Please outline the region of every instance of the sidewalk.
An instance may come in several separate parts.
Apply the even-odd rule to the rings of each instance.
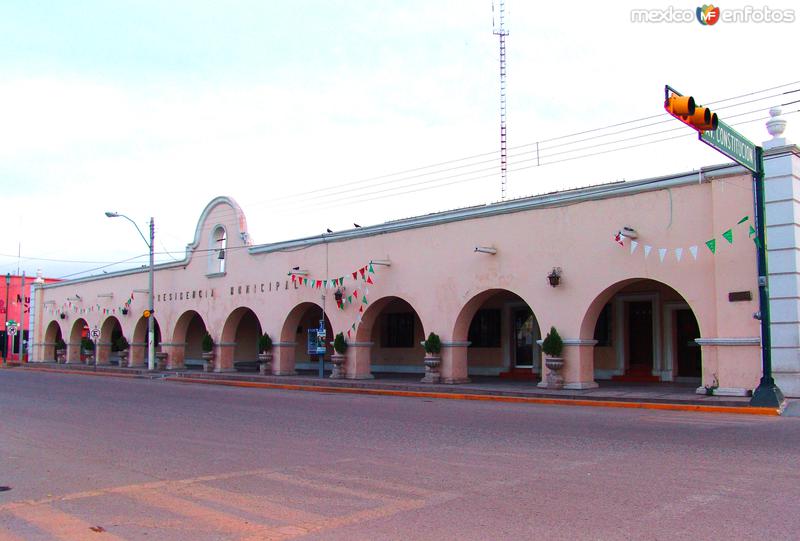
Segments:
[[[641,384],[600,381],[600,388],[581,390],[555,390],[538,388],[535,381],[518,381],[477,377],[471,383],[456,385],[419,383],[420,375],[378,374],[374,380],[354,380],[321,378],[316,375],[278,376],[262,376],[255,373],[240,372],[210,373],[194,370],[148,372],[142,368],[121,368],[114,366],[69,365],[52,363],[28,363],[18,369],[105,376],[133,377],[165,380],[177,382],[323,392],[335,392],[452,399],[478,400],[585,406],[615,407],[754,414],[761,415],[780,415],[782,410],[750,407],[748,397],[707,396],[695,394],[695,385],[673,383]]]

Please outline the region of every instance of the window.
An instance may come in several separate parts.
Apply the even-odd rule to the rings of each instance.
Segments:
[[[405,348],[414,347],[414,313],[390,313],[385,315],[385,322],[381,339],[381,345],[385,348]]]
[[[471,343],[470,347],[481,347],[485,348],[492,347],[500,347],[501,343],[501,311],[498,309],[484,309],[477,312],[473,318],[469,330],[468,339]]]
[[[607,303],[603,308],[598,317],[593,336],[594,340],[598,340],[596,346],[607,347],[612,346],[612,313],[611,304]]]
[[[208,255],[209,261],[208,270],[209,274],[225,273],[226,268],[226,260],[227,256],[226,249],[226,232],[225,228],[221,226],[217,226],[213,231],[210,240],[210,249]]]

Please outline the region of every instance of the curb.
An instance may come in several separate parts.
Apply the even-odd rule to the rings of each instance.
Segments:
[[[720,413],[765,416],[780,416],[784,407],[774,408],[743,406],[724,406],[655,402],[633,402],[612,400],[571,398],[531,397],[468,393],[382,389],[373,389],[357,387],[343,387],[246,381],[189,377],[178,375],[162,375],[157,378],[151,378],[138,373],[127,373],[115,371],[98,371],[87,369],[61,369],[45,367],[33,367],[27,366],[26,370],[54,373],[140,379],[157,379],[173,382],[248,388],[365,395],[476,401],[571,406],[658,410],[665,411],[683,411],[707,413]]]
[[[356,394],[458,400],[489,401],[511,403],[522,403],[546,405],[559,405],[657,410],[739,414],[767,416],[779,416],[781,412],[779,408],[716,406],[690,404],[633,402],[594,400],[503,396],[459,393],[447,393],[416,391],[398,391],[394,390],[311,386],[295,384],[283,384],[198,378],[178,377],[166,377],[166,381],[182,383],[192,383],[238,387],[348,394]]]

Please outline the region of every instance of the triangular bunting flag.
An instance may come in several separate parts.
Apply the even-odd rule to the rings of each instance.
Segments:
[[[713,254],[715,254],[716,248],[716,239],[707,240],[705,244],[712,253]]]
[[[758,237],[757,236],[753,238],[754,243],[755,243],[758,248],[761,248],[761,243]]]
[[[373,284],[374,283],[369,275],[366,282],[369,284]]]
[[[660,262],[662,262],[663,263],[667,250],[666,248],[659,248],[658,250]]]
[[[755,235],[756,233],[756,232],[755,228],[751,225],[749,227],[749,236],[751,237]]]
[[[749,216],[745,216],[737,222],[737,225],[741,224],[749,220]]]
[[[327,279],[323,281],[323,287],[324,289],[328,289],[328,281]]]
[[[614,241],[618,243],[620,246],[624,246],[624,238],[619,231],[614,236]]]
[[[689,247],[689,250],[695,260],[697,259],[698,249],[699,248],[695,245]]]
[[[637,241],[633,241],[632,239],[630,246],[630,253],[633,254],[636,250],[639,244]]]
[[[683,252],[683,248],[676,248],[675,250],[676,260],[680,262],[682,258]]]
[[[363,306],[364,305],[360,306],[359,313],[363,313]]]
[[[349,304],[352,304],[353,297],[352,296],[348,296],[347,300]]]
[[[351,330],[348,329],[347,332],[347,338],[349,339],[351,335]]]
[[[372,262],[370,262],[368,272],[372,274],[375,272],[373,268]]]
[[[733,233],[732,229],[728,229],[728,230],[722,233],[722,235],[731,245],[733,242]]]
[[[652,249],[652,246],[646,245],[644,247],[644,255],[646,259],[649,255]]]
[[[359,272],[363,279],[366,271],[366,267],[361,267],[363,268],[360,268],[358,272]]]
[[[368,304],[367,298],[366,295],[364,295],[362,301],[363,304]]]
[[[352,271],[352,276],[354,280],[357,279],[357,275],[358,271],[354,271],[353,273]]]
[[[352,325],[352,329],[355,330],[356,326],[354,322]]]

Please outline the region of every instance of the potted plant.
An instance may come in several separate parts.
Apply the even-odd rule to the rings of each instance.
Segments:
[[[92,364],[94,361],[94,352],[95,346],[94,342],[90,339],[85,337],[81,339],[81,349],[85,357],[85,362],[88,364]]]
[[[66,344],[63,338],[59,337],[56,341],[55,347],[56,361],[59,363],[64,363],[66,360]]]
[[[270,373],[272,356],[271,350],[272,346],[272,339],[266,332],[258,338],[258,351],[259,371],[262,376]]]
[[[127,362],[129,351],[129,344],[127,340],[124,335],[120,335],[116,340],[114,346],[117,351],[119,355],[119,367],[126,367],[128,363]]]
[[[420,381],[427,383],[439,383],[441,379],[439,368],[441,364],[441,358],[440,354],[441,348],[441,341],[439,336],[435,333],[431,332],[422,344],[426,353],[424,361],[425,367],[425,377]]]
[[[213,361],[215,356],[213,351],[214,347],[214,341],[210,333],[206,332],[203,337],[201,345],[202,351],[202,357],[204,361],[204,371],[209,372],[213,367]]]
[[[344,373],[342,369],[346,358],[345,356],[348,345],[342,332],[339,332],[335,337],[332,345],[333,345],[334,352],[331,357],[331,361],[333,365],[333,369],[330,378],[335,379],[340,379],[344,377]]]
[[[546,357],[545,364],[548,369],[547,380],[547,388],[558,389],[563,388],[564,381],[561,372],[564,365],[564,360],[562,356],[563,346],[563,341],[555,327],[552,326],[542,343],[542,350]]]

